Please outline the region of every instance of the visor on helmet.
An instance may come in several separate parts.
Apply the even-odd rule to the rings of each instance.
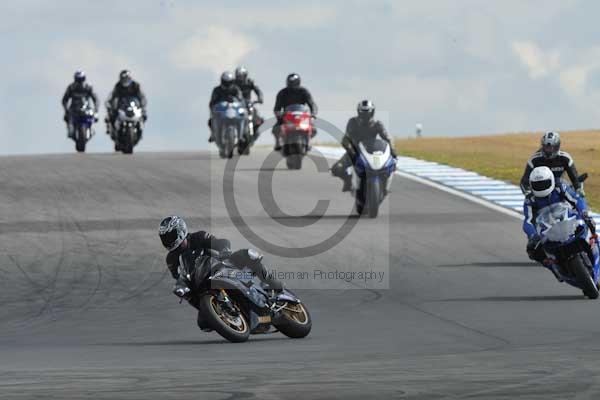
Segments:
[[[548,180],[536,181],[531,182],[531,187],[534,192],[542,192],[548,190],[552,185],[552,180],[550,179],[546,179]]]
[[[546,157],[553,157],[557,155],[560,147],[560,145],[546,144],[545,143],[542,147],[543,152]]]
[[[167,249],[171,249],[178,239],[178,234],[176,230],[172,230],[160,235],[160,238],[162,243]]]

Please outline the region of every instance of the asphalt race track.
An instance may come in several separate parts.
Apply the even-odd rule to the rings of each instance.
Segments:
[[[368,399],[462,399],[466,398],[535,399],[597,398],[600,393],[600,302],[585,300],[579,291],[555,281],[553,275],[530,262],[524,252],[525,241],[518,220],[419,183],[397,178],[378,220],[359,219],[349,235],[331,249],[307,259],[267,255],[265,259],[282,271],[310,271],[310,279],[291,282],[313,315],[313,331],[306,339],[292,340],[278,334],[254,336],[245,344],[229,344],[215,334],[197,330],[195,309],[176,300],[156,230],[161,217],[174,212],[186,217],[192,229],[206,229],[230,239],[237,248],[251,245],[235,227],[223,204],[222,181],[225,162],[208,153],[142,153],[131,156],[102,154],[0,157],[0,399],[105,399]],[[273,193],[282,211],[271,219],[258,202],[258,178],[266,150],[240,161],[235,177],[235,192],[241,216],[258,235],[286,247],[310,245],[342,225],[352,207],[352,198],[340,191],[341,183],[306,162],[303,171],[286,171],[283,162],[274,171]],[[314,271],[382,271],[387,274],[381,283],[314,278]],[[324,217],[309,213],[319,199],[331,200]]]

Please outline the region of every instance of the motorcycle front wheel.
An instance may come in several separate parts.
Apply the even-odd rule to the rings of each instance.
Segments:
[[[577,281],[585,296],[591,299],[597,299],[599,295],[599,291],[590,274],[588,270],[582,261],[581,256],[577,256],[568,261],[568,265],[570,270],[576,275]]]
[[[288,156],[287,155],[286,162],[287,168],[293,170],[300,170],[302,166],[302,161],[303,155],[301,154],[292,154]]]
[[[291,338],[304,338],[310,333],[312,326],[311,316],[306,308],[301,302],[297,304],[288,304],[281,310],[281,314],[278,320],[274,325],[281,333]]]
[[[77,127],[78,131],[76,134],[75,141],[76,152],[85,152],[86,144],[86,128],[82,126]]]
[[[250,327],[246,318],[237,305],[234,302],[232,305],[235,311],[235,315],[230,311],[225,309],[217,299],[216,294],[212,293],[208,293],[200,298],[198,306],[199,310],[207,324],[224,338],[231,342],[238,343],[247,341],[250,334]]]
[[[366,195],[366,202],[367,216],[370,218],[376,218],[378,214],[379,207],[381,198],[381,182],[378,180],[371,180],[371,179],[367,182],[366,187],[367,192]]]

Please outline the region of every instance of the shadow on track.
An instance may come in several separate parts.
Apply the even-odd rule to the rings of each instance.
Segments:
[[[236,168],[235,170],[236,172],[240,171],[245,172],[265,172],[284,171],[290,171],[295,173],[295,171],[292,171],[287,168],[267,167],[263,167],[265,168]]]
[[[445,264],[439,265],[436,267],[449,268],[472,267],[480,267],[487,268],[485,267],[494,268],[522,268],[537,267],[541,267],[540,265],[534,262],[472,262],[474,263],[451,264]]]
[[[232,344],[224,339],[218,339],[204,340],[184,340],[162,341],[134,342],[97,343],[93,346],[119,346],[130,347],[161,346],[187,346],[223,344]],[[276,341],[285,340],[292,340],[284,336],[278,336],[275,337],[250,338],[247,343],[255,342],[255,343]]]
[[[360,217],[356,214],[341,214],[333,215],[335,214],[327,215],[329,214],[322,215],[310,214],[308,215],[291,216],[287,215],[279,215],[271,216],[272,219],[281,221],[282,220],[321,220],[319,219],[328,220],[337,220],[356,219]]]
[[[582,295],[567,295],[561,296],[556,295],[552,296],[497,296],[473,298],[464,298],[444,299],[429,301],[426,303],[453,302],[534,302],[555,301],[578,300],[584,300],[588,303],[590,301]]]

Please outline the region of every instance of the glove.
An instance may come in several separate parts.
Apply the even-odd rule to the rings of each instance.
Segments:
[[[143,121],[146,122],[147,120],[147,116],[148,115],[144,114],[142,116]]]
[[[583,188],[584,187],[581,187],[576,191],[579,196],[581,197],[585,197],[585,192]]]
[[[67,122],[68,121],[68,117],[66,113],[65,113],[63,117],[64,122]]]
[[[583,219],[590,230],[592,234],[596,234],[596,226],[595,222],[593,218],[589,216],[587,212],[584,212],[583,215]]]
[[[179,297],[185,299],[189,298],[190,290],[188,287],[176,286],[173,291],[174,294]]]
[[[225,249],[220,251],[218,257],[220,260],[224,260],[229,258],[230,257],[232,253],[230,249]]]

